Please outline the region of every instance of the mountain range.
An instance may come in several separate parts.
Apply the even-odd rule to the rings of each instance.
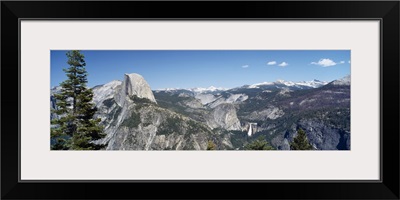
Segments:
[[[263,135],[273,147],[279,150],[290,150],[290,143],[297,134],[297,129],[302,128],[305,132],[312,146],[319,150],[350,150],[350,75],[330,82],[316,80],[297,82],[279,80],[274,82],[266,82],[241,86],[229,89],[216,87],[180,89],[170,88],[152,91],[149,85],[141,75],[133,73],[124,75],[123,81],[112,81],[106,84],[93,87],[94,96],[93,101],[98,109],[95,116],[101,119],[104,130],[107,134],[106,138],[95,142],[108,144],[107,150],[206,150],[208,141],[213,141],[219,150],[242,150],[246,144]],[[55,87],[51,89],[50,105],[51,109],[57,109],[53,94],[59,92],[60,87]],[[51,114],[50,119],[56,118],[56,114]]]

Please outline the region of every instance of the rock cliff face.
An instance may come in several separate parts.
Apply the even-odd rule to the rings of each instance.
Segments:
[[[118,80],[114,80],[106,84],[94,87],[93,90],[94,95],[93,96],[93,102],[96,104],[98,104],[107,99],[114,98],[115,92],[116,94],[116,89],[120,87],[122,83],[122,82]]]
[[[234,148],[229,141],[228,136],[218,137],[217,133],[213,132],[207,125],[179,113],[161,107],[157,104],[152,91],[143,77],[137,74],[125,74],[123,83],[116,82],[103,85],[94,89],[95,93],[100,97],[94,99],[98,108],[96,116],[101,118],[107,134],[106,138],[96,142],[105,144],[108,143],[107,150],[206,150],[208,140],[213,140],[222,148]],[[187,95],[181,95],[182,98],[186,98],[186,101],[179,102],[179,105],[193,109],[198,109],[202,108],[202,104],[196,99],[187,99]]]
[[[280,109],[276,107],[271,106],[267,108],[260,111],[256,111],[252,112],[249,116],[249,119],[254,120],[263,120],[272,119],[276,119],[283,116],[284,114],[284,112]]]
[[[114,135],[110,140],[107,149],[110,150],[205,150],[207,147],[207,141],[212,138],[213,134],[211,130],[206,126],[191,119],[181,115],[159,107],[157,105],[150,103],[143,104],[132,104],[127,111],[126,117],[121,124],[116,130]]]
[[[311,144],[317,149],[331,150],[342,149],[350,149],[350,133],[346,131],[330,126],[320,120],[312,119],[304,119],[299,121],[299,125],[307,134],[307,136]]]
[[[130,74],[125,74],[124,76],[124,80],[122,83],[121,87],[119,87],[116,91],[116,102],[121,106],[123,106],[126,100],[126,97],[132,96],[136,96],[140,98],[143,98],[148,99],[153,102],[156,103],[153,93],[150,87],[143,77],[141,75],[134,73]]]
[[[351,148],[350,143],[350,132],[337,128],[333,127],[325,122],[321,120],[315,119],[303,119],[299,121],[298,126],[292,126],[292,128],[287,130],[284,135],[279,135],[270,142],[279,149],[282,150],[289,150],[290,146],[289,141],[292,141],[297,134],[297,128],[300,128],[304,130],[310,143],[315,149],[324,150],[345,150]]]
[[[212,128],[222,128],[228,130],[240,130],[241,128],[239,119],[237,117],[236,110],[233,104],[225,103],[226,104],[221,104],[214,108],[207,119],[207,125]]]
[[[133,100],[126,100],[124,107],[120,107],[117,103],[113,103],[110,107],[101,104],[98,117],[102,116],[103,122],[107,135],[108,136],[99,143],[108,143],[107,150],[205,150],[207,147],[207,142],[211,140],[218,144],[221,149],[234,148],[230,142],[229,135],[221,136],[202,123],[181,114],[160,107],[156,104],[147,99],[135,97]],[[106,104],[114,99],[109,99],[104,101]]]

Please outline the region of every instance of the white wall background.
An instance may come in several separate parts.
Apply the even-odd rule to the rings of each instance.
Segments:
[[[379,21],[26,21],[22,20],[21,27],[21,180],[96,180],[100,179],[115,180],[168,179],[252,179],[275,180],[379,180]],[[49,91],[50,87],[50,51],[59,49],[83,49],[87,50],[102,49],[113,50],[142,49],[268,49],[272,50],[281,49],[313,50],[320,49],[351,49],[351,151],[273,151],[253,152],[219,151],[215,152],[199,151],[66,151],[62,152],[50,151]]]

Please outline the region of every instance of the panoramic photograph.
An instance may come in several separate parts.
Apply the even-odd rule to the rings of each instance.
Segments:
[[[230,150],[234,151],[275,150],[291,151],[318,150],[350,150],[350,121],[351,50],[346,50],[50,50],[50,150],[118,150],[155,151],[171,150],[186,151],[205,151]]]

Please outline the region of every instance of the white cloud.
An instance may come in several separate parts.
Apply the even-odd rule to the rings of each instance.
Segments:
[[[324,58],[325,59],[321,59],[317,62],[311,62],[311,64],[318,65],[324,67],[334,66],[338,64],[337,63],[330,59]]]
[[[350,64],[351,62],[349,59],[348,63]]]
[[[344,64],[346,62],[344,61],[340,61],[340,64]]]
[[[280,63],[278,66],[284,67],[290,65],[288,63],[284,62]]]
[[[251,66],[248,65],[243,65],[242,68],[247,68]]]
[[[266,64],[268,65],[276,65],[278,63],[275,61],[271,61]]]

